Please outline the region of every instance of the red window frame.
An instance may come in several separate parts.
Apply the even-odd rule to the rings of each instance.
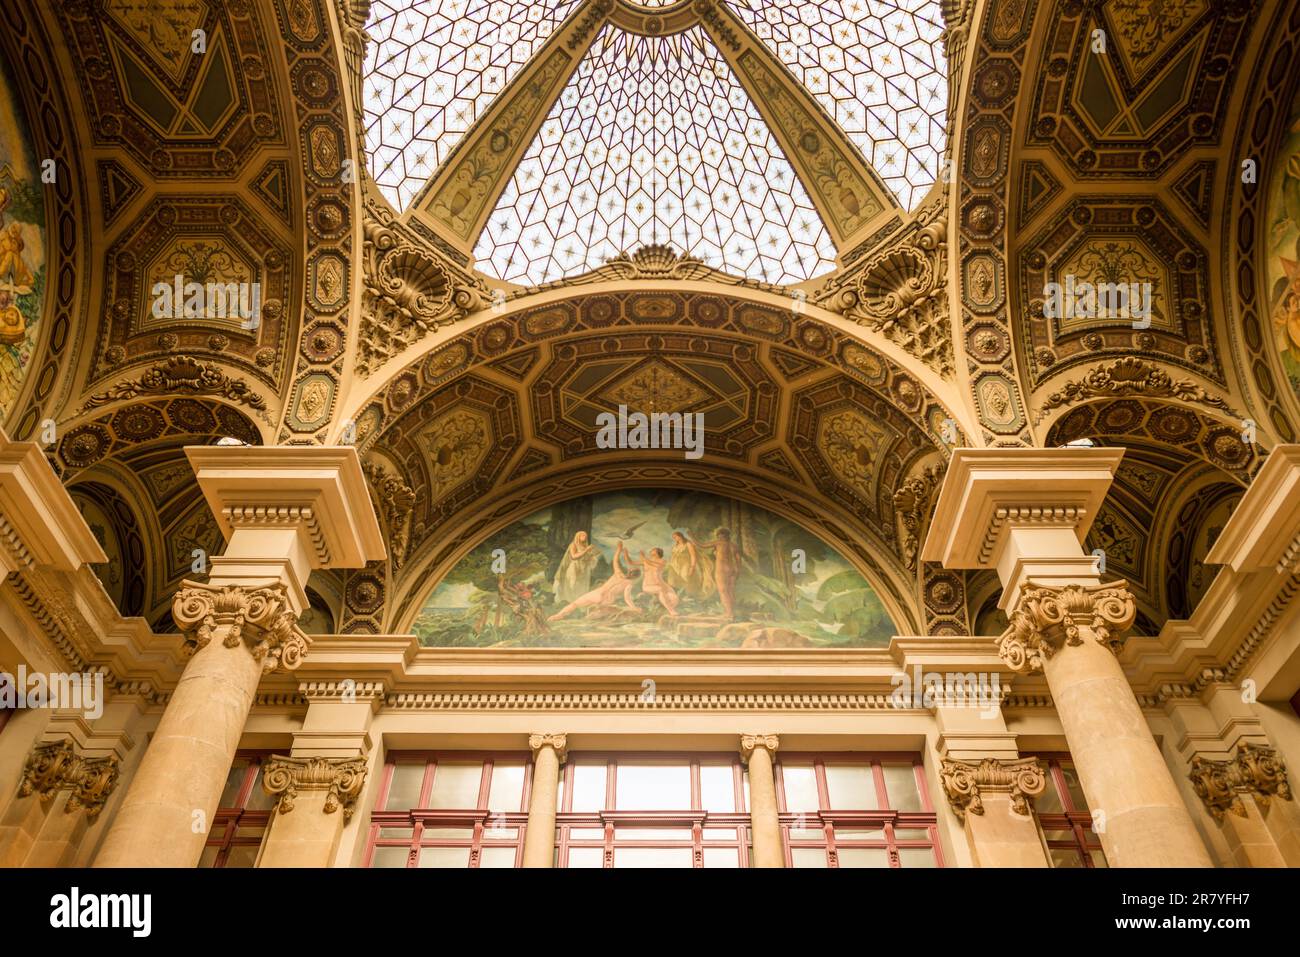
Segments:
[[[1070,754],[1061,752],[1052,752],[1033,755],[1043,761],[1048,767],[1047,779],[1048,787],[1053,788],[1063,810],[1059,812],[1043,812],[1036,807],[1035,812],[1052,867],[1058,867],[1057,858],[1052,855],[1051,851],[1071,851],[1078,866],[1089,869],[1098,867],[1093,855],[1100,857],[1103,866],[1107,866],[1100,839],[1092,829],[1093,819],[1089,809],[1075,801],[1066,783],[1062,764],[1074,770]],[[1067,832],[1069,836],[1061,836],[1061,832]]]
[[[406,868],[418,868],[421,848],[469,848],[468,868],[480,868],[483,848],[508,847],[515,850],[515,867],[521,866],[524,832],[531,793],[532,761],[529,752],[455,751],[397,751],[387,755],[377,802],[371,816],[363,867],[372,868],[377,847],[407,847]],[[476,808],[436,809],[428,806],[439,761],[452,762],[482,761],[483,768]],[[489,811],[488,804],[493,770],[496,762],[524,763],[524,770],[520,809],[516,811]],[[386,810],[396,765],[422,763],[425,767],[416,808]],[[438,834],[441,829],[470,829],[470,837],[451,837]],[[383,831],[410,828],[407,837],[383,836]]]
[[[903,867],[900,849],[926,849],[932,851],[935,867],[944,867],[935,809],[930,797],[920,755],[910,752],[828,752],[822,753],[778,752],[775,768],[779,816],[786,867],[794,867],[794,849],[820,849],[826,852],[828,869],[841,867],[839,850],[856,848],[885,850],[890,869]],[[825,770],[828,765],[870,766],[876,790],[877,809],[832,809]],[[789,810],[785,784],[785,767],[796,763],[813,765],[817,786],[819,807],[817,811],[793,812]],[[891,807],[884,771],[884,766],[909,766],[912,770],[921,806],[920,811],[903,811]],[[879,830],[880,838],[837,836],[837,832]],[[897,836],[899,830],[926,830],[926,839]],[[792,837],[792,831],[822,831],[821,837]]]
[[[561,802],[557,810],[555,857],[556,867],[568,868],[572,849],[601,849],[603,870],[616,867],[618,849],[689,849],[692,869],[705,868],[705,850],[730,850],[736,854],[737,868],[750,867],[750,817],[746,802],[745,771],[737,754],[730,752],[583,752],[571,755],[562,770]],[[618,809],[617,804],[618,764],[631,765],[654,763],[688,764],[690,776],[690,808],[662,810]],[[605,808],[597,811],[573,811],[574,781],[578,764],[591,765],[603,762],[606,766]],[[735,810],[728,813],[703,809],[701,765],[725,764],[731,767]],[[574,836],[574,831],[601,829],[602,838]],[[646,829],[662,829],[665,835],[677,832],[678,836],[647,836]],[[639,834],[635,837],[626,836],[630,830]],[[689,828],[690,838],[680,835]]]
[[[205,855],[207,848],[218,848],[210,864],[200,863],[199,867],[226,868],[233,848],[254,847],[260,848],[273,810],[248,808],[248,803],[260,781],[262,765],[275,751],[238,751],[234,761],[247,761],[233,805],[218,808],[212,827],[205,842]],[[255,828],[259,830],[256,838],[246,832]]]

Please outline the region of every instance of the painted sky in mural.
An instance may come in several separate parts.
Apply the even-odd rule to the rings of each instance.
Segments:
[[[1290,125],[1277,159],[1269,196],[1270,230],[1268,238],[1268,278],[1273,317],[1274,340],[1285,372],[1293,390],[1300,394],[1300,95],[1292,106]]]
[[[0,417],[12,410],[34,349],[46,281],[44,223],[44,202],[38,167],[31,150],[31,139],[9,65],[0,62]]]
[[[808,531],[759,507],[702,493],[665,489],[625,491],[586,497],[541,510],[488,538],[457,564],[436,587],[412,626],[422,643],[430,646],[721,648],[884,647],[896,631],[876,592],[839,553]]]

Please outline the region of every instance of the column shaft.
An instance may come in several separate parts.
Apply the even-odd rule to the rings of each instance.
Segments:
[[[523,854],[523,868],[548,868],[553,867],[559,774],[566,742],[563,735],[535,735],[529,740],[534,754],[533,776]]]
[[[763,868],[780,868],[785,866],[785,857],[782,845],[772,755],[776,747],[776,735],[758,736],[756,740],[746,736],[742,744],[742,754],[746,755],[748,763],[753,866]]]

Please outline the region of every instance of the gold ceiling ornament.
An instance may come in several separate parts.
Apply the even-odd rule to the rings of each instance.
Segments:
[[[390,560],[396,570],[402,567],[408,550],[411,511],[416,499],[415,491],[403,482],[401,477],[374,461],[363,463],[363,470],[373,487],[376,495],[375,508],[388,534]]]
[[[370,16],[371,0],[338,0],[346,68],[353,104],[353,117],[355,121],[358,141],[364,142],[363,80],[365,53],[369,37],[365,29]],[[358,168],[364,176],[365,163],[355,163],[353,168]]]
[[[1013,812],[1028,817],[1031,812],[1031,799],[1043,793],[1047,784],[1042,763],[1036,758],[1014,759],[984,758],[977,763],[947,759],[942,761],[940,772],[945,794],[955,814],[962,819],[966,813],[981,815],[985,812],[981,792],[1008,792]]]
[[[1293,797],[1283,760],[1273,748],[1246,743],[1240,745],[1235,756],[1231,759],[1216,761],[1197,756],[1193,759],[1189,776],[1196,794],[1200,797],[1215,820],[1221,822],[1228,810],[1241,817],[1247,817],[1247,810],[1241,800],[1243,795],[1252,794],[1260,805],[1267,806],[1273,796],[1291,801]]]
[[[1016,672],[1039,671],[1062,645],[1078,646],[1089,636],[1117,653],[1123,641],[1115,636],[1131,626],[1136,616],[1136,602],[1125,583],[1119,582],[1055,587],[1029,583],[1022,588],[1015,607],[1009,616],[1009,627],[999,639],[999,656]]]
[[[104,392],[93,394],[83,405],[83,412],[116,401],[132,400],[144,396],[173,396],[177,395],[214,396],[244,405],[258,412],[263,420],[269,422],[265,400],[251,389],[244,378],[235,378],[222,371],[216,364],[203,362],[189,355],[178,355],[150,368],[136,379],[118,382]]]
[[[1151,362],[1134,356],[1127,356],[1105,365],[1091,368],[1079,381],[1066,383],[1061,389],[1050,394],[1041,404],[1036,414],[1036,421],[1040,421],[1053,409],[1095,398],[1135,395],[1152,398],[1172,398],[1220,410],[1235,418],[1241,418],[1224,399],[1211,394],[1201,386],[1188,379],[1174,380],[1168,373]]]
[[[481,280],[465,272],[428,243],[415,241],[405,235],[389,214],[382,214],[373,198],[367,201],[363,224],[364,237],[363,276],[357,358],[357,373],[365,378],[386,361],[404,351],[434,329],[447,325],[484,306],[488,290]]]
[[[902,528],[903,559],[908,569],[915,569],[920,540],[926,518],[930,513],[932,496],[942,480],[944,469],[938,466],[930,466],[903,482],[895,492],[892,500]]]
[[[271,672],[281,667],[287,670],[296,670],[305,655],[311,640],[296,628],[297,615],[291,610],[285,585],[278,583],[255,588],[235,585],[217,585],[184,580],[172,604],[173,619],[184,635],[186,652],[191,655],[205,648],[220,628],[226,631],[222,640],[225,647],[232,648],[244,643],[255,659],[261,661],[265,672]]]
[[[325,790],[324,813],[335,813],[342,809],[345,822],[351,819],[357,801],[363,789],[367,774],[367,761],[362,758],[292,757],[273,756],[263,765],[262,786],[266,794],[277,799],[275,806],[277,813],[286,814],[293,811],[300,792]]]

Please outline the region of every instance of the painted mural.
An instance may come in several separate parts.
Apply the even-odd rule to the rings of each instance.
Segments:
[[[422,644],[433,646],[517,647],[770,648],[885,647],[896,630],[874,589],[838,552],[810,532],[766,510],[721,497],[679,490],[633,490],[586,497],[541,510],[499,532],[475,548],[441,580],[412,625]]]
[[[32,141],[9,64],[0,62],[0,418],[12,410],[34,350],[46,282],[43,189],[40,180],[40,169],[30,147]]]
[[[1292,106],[1287,136],[1280,151],[1272,180],[1268,205],[1270,225],[1267,271],[1273,315],[1274,339],[1283,368],[1293,390],[1300,395],[1300,95]]]

